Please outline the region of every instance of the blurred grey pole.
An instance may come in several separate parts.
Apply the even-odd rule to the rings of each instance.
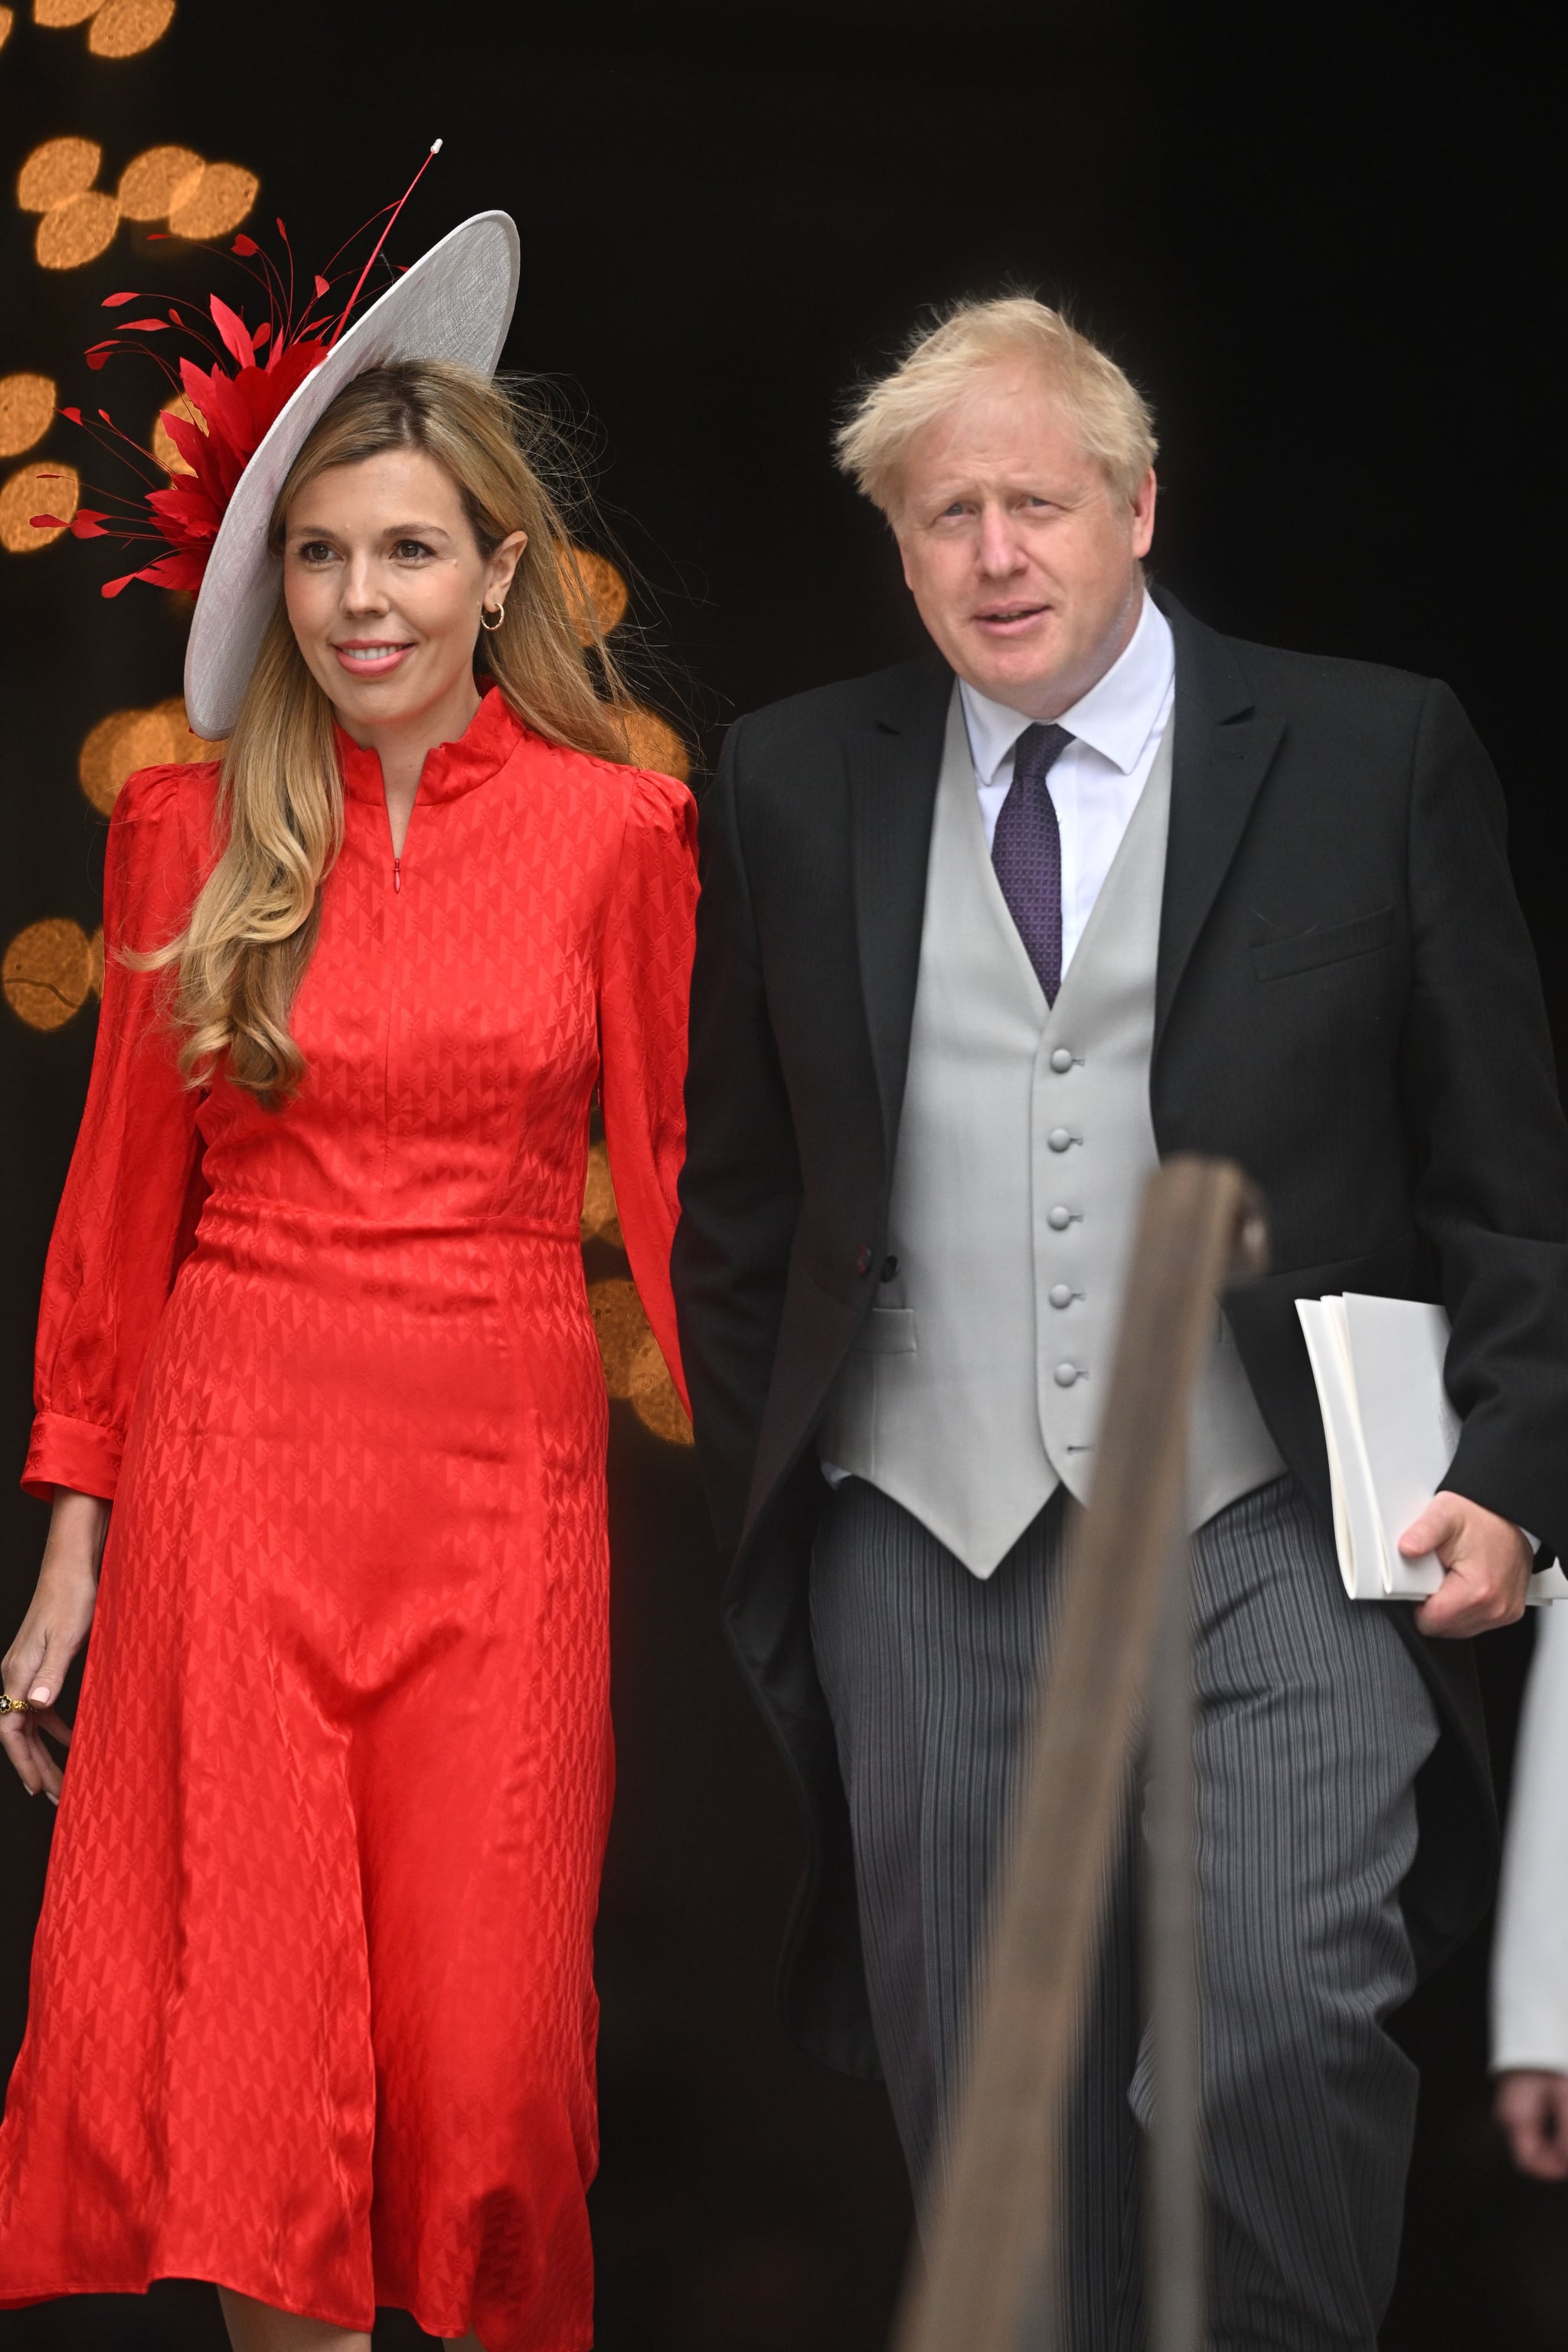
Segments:
[[[1236,1273],[1261,1271],[1266,1249],[1260,1209],[1239,1170],[1228,1163],[1180,1155],[1163,1165],[1147,1185],[1100,1433],[1090,1506],[1068,1554],[1054,1665],[1039,1701],[1020,1827],[1004,1886],[978,2016],[974,2055],[952,2135],[952,2156],[930,2219],[929,2269],[913,2257],[893,2341],[900,2352],[1040,2352],[1040,2287],[1058,2271],[1062,2120],[1102,1929],[1110,1850],[1122,1816],[1128,1770],[1149,1691],[1152,1664],[1172,1582],[1173,1554],[1182,1541],[1191,1394],[1221,1289]],[[1185,1984],[1165,2023],[1165,1996],[1158,1997],[1166,2081],[1155,2094],[1175,2122],[1169,2158],[1161,2157],[1159,2246],[1149,2301],[1169,2305],[1171,2328],[1192,2325],[1190,2280],[1201,2276],[1201,2240],[1192,2218],[1199,2171],[1188,2160],[1182,2204],[1163,2185],[1184,2143],[1195,2147],[1196,2114],[1192,1959],[1191,1783],[1173,1780],[1185,1811],[1184,1854],[1171,1869],[1189,1925],[1173,1932]],[[1160,2318],[1159,2352],[1201,2340],[1169,2329]],[[1190,1669],[1166,1684],[1190,1709]],[[1169,1739],[1179,1754],[1190,1747],[1190,1720]],[[1157,1907],[1163,1922],[1171,1916],[1163,1880]]]
[[[1153,2124],[1145,2152],[1147,2206],[1145,2271],[1152,2352],[1203,2352],[1205,2300],[1201,2117],[1201,2021],[1198,1943],[1194,1656],[1192,1627],[1190,1550],[1184,1538],[1172,1545],[1149,1696],[1143,1855],[1142,1974],[1153,2061]]]

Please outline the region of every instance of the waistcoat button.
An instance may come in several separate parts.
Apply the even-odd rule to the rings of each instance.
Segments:
[[[1056,1385],[1063,1389],[1068,1389],[1076,1383],[1080,1375],[1079,1367],[1070,1362],[1062,1362],[1056,1367],[1053,1375]]]
[[[856,1265],[858,1273],[863,1276],[870,1270],[872,1260],[872,1253],[868,1244],[862,1243],[858,1248]]]
[[[1066,1206],[1057,1205],[1048,1210],[1047,1223],[1053,1231],[1063,1232],[1068,1227],[1073,1220],[1073,1213]]]
[[[1072,1132],[1062,1127],[1058,1127],[1050,1131],[1047,1139],[1050,1150],[1054,1152],[1065,1152],[1072,1143],[1079,1139]]]
[[[1076,1295],[1068,1284],[1058,1283],[1051,1286],[1048,1294],[1049,1303],[1055,1308],[1064,1308],[1071,1304]]]
[[[1074,1057],[1069,1049],[1059,1046],[1052,1051],[1049,1059],[1049,1065],[1052,1071],[1058,1074],[1064,1074],[1072,1068]]]

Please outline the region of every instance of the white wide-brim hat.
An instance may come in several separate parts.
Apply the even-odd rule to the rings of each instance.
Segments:
[[[211,549],[195,604],[185,657],[184,697],[188,721],[195,735],[216,741],[230,732],[279,595],[280,565],[268,541],[278,494],[310,434],[345,383],[372,367],[407,360],[447,360],[493,375],[512,318],[520,280],[520,241],[514,222],[501,211],[474,215],[443,238],[375,300],[296,390],[262,439],[237,482]]]

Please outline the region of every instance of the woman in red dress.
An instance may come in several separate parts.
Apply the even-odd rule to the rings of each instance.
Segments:
[[[377,2303],[486,2352],[584,2352],[593,2334],[585,2189],[596,2161],[591,1933],[612,1788],[606,1625],[605,1399],[578,1246],[591,1097],[599,1089],[621,1223],[648,1316],[675,1367],[667,1263],[673,1225],[695,874],[689,794],[627,764],[616,718],[586,673],[559,577],[560,524],[485,373],[414,355],[357,373],[333,358],[343,389],[283,434],[268,621],[222,764],[151,769],[131,779],[114,809],[106,873],[106,987],[90,1090],[46,1275],[29,1488],[56,1506],[38,1593],[5,1665],[5,1741],[27,1786],[61,1799],[54,1706],[71,1653],[93,1628],[33,1965],[31,2014],[0,2137],[0,2305],[190,2276],[216,2282],[238,2352],[365,2346]],[[222,659],[247,621],[228,568]],[[495,685],[481,696],[472,668],[480,622]]]

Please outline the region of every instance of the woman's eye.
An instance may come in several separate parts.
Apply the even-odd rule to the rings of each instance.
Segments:
[[[410,538],[398,542],[395,550],[395,557],[400,561],[416,561],[429,557],[433,551],[425,543]]]
[[[333,550],[325,542],[304,542],[297,550],[298,558],[303,562],[314,565],[331,560]]]

